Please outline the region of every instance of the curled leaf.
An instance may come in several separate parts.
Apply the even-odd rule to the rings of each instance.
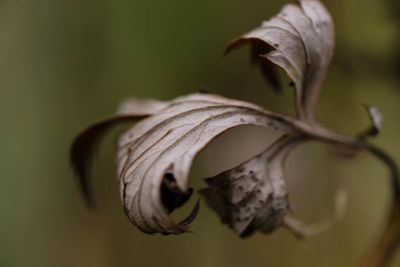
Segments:
[[[267,111],[255,105],[240,101],[233,100],[210,94],[193,94],[173,100],[161,111],[139,122],[119,137],[118,146],[118,171],[120,182],[120,192],[126,213],[132,222],[145,232],[150,233],[159,232],[177,234],[188,230],[187,228],[174,222],[170,216],[171,212],[185,203],[190,196],[192,190],[188,188],[188,176],[193,161],[198,152],[216,137],[226,130],[242,125],[252,125],[266,127],[286,133],[293,133],[297,131],[293,126],[290,118]]]
[[[316,0],[300,0],[299,5],[295,4],[288,4],[284,6],[280,13],[248,33],[230,43],[227,48],[227,52],[231,51],[232,49],[247,43],[251,44],[254,50],[260,47],[256,53],[263,58],[282,68],[294,83],[296,88],[296,106],[299,117],[303,120],[313,123],[315,118],[314,112],[320,89],[324,80],[333,54],[334,42],[334,26],[330,15],[321,2]],[[272,73],[268,72],[267,75],[272,75],[269,79],[275,79]],[[270,53],[266,45],[274,49]],[[264,43],[264,47],[259,45],[260,41]]]

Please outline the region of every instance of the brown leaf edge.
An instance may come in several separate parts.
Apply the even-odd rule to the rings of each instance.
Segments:
[[[110,130],[116,126],[129,122],[133,123],[163,109],[167,104],[166,102],[150,99],[143,99],[134,97],[124,100],[119,106],[116,115],[107,117],[92,124],[80,132],[74,139],[70,149],[70,162],[80,185],[81,190],[86,203],[89,208],[94,206],[94,202],[91,190],[91,167],[96,150],[101,140]]]
[[[108,132],[108,131],[116,126],[126,122],[134,122],[147,116],[125,115],[117,115],[98,121],[82,131],[74,140],[71,146],[70,153],[70,161],[81,188],[86,204],[90,207],[94,207],[94,202],[91,190],[91,174],[90,172],[93,159],[100,141]]]

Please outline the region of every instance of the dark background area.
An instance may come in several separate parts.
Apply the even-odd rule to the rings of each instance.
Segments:
[[[349,196],[347,213],[342,221],[329,230],[301,242],[282,229],[268,236],[259,234],[243,240],[219,222],[218,218],[203,202],[198,218],[193,224],[196,233],[177,236],[145,235],[129,223],[120,204],[114,164],[114,140],[117,130],[103,142],[94,169],[94,180],[97,209],[91,212],[86,209],[68,161],[69,145],[79,130],[103,116],[113,113],[121,100],[132,95],[164,99],[195,92],[202,88],[218,94],[254,102],[275,111],[292,113],[293,93],[283,75],[284,92],[278,95],[268,88],[258,70],[249,66],[248,50],[244,48],[222,59],[223,49],[229,41],[255,27],[278,11],[286,1],[226,0],[192,1],[174,0],[170,1],[106,0],[91,1],[31,0],[5,1],[0,1],[0,116],[1,120],[0,189],[0,266],[297,266],[355,266],[383,225],[390,198],[389,180],[385,167],[368,155],[348,160],[339,159],[327,145],[315,143],[302,146],[290,156],[287,166],[287,176],[291,197],[298,217],[308,224],[332,216],[334,192],[339,187],[346,188]],[[336,23],[336,55],[318,104],[318,118],[324,124],[342,133],[354,134],[368,126],[368,117],[361,104],[374,104],[384,115],[382,134],[372,141],[386,150],[400,163],[400,71],[400,12],[397,0],[326,0],[326,4]],[[198,189],[204,186],[201,178],[213,175],[242,161],[265,148],[277,136],[263,129],[241,128],[225,133],[200,154],[192,170],[193,185]],[[391,266],[400,266],[400,254],[398,253]]]

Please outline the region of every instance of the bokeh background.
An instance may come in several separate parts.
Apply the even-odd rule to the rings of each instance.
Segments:
[[[79,0],[2,0],[0,4],[0,114],[1,121],[0,188],[0,266],[225,266],[355,266],[383,225],[390,198],[389,180],[385,168],[373,158],[363,154],[354,159],[345,160],[337,157],[332,149],[323,144],[315,143],[301,146],[288,158],[287,173],[290,195],[298,217],[308,224],[331,216],[336,188],[346,188],[349,196],[347,212],[343,220],[332,228],[301,243],[283,228],[270,235],[257,234],[242,240],[219,221],[218,217],[203,202],[198,218],[193,224],[196,233],[177,236],[144,235],[128,222],[120,203],[114,163],[114,140],[118,130],[110,134],[102,144],[94,169],[94,187],[97,209],[88,212],[81,197],[68,161],[68,150],[74,136],[85,126],[114,111],[121,100],[131,95],[168,99],[205,88],[212,92],[257,103],[276,111],[292,113],[293,93],[283,77],[284,92],[276,95],[265,83],[258,70],[249,65],[247,48],[222,59],[223,49],[230,40],[251,29],[277,12],[286,1],[280,0],[212,0],[195,1],[173,0]],[[336,23],[336,54],[318,105],[318,118],[322,123],[342,133],[354,134],[368,126],[368,117],[361,104],[368,103],[377,106],[384,115],[382,135],[371,141],[386,150],[400,163],[400,51],[400,11],[398,0],[325,0]],[[233,166],[262,150],[278,135],[262,129],[239,128],[221,136],[199,155],[192,172],[193,185],[198,189],[205,186],[201,179]],[[391,266],[400,266],[400,253],[396,254]]]

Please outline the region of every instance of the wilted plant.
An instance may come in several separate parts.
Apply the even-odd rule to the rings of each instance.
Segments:
[[[232,169],[206,180],[208,187],[200,191],[209,206],[215,210],[222,220],[243,237],[258,231],[268,233],[283,225],[288,227],[300,238],[310,233],[310,228],[304,226],[292,216],[285,183],[283,167],[288,154],[298,145],[310,141],[318,141],[346,148],[353,151],[368,151],[386,164],[391,172],[392,184],[394,193],[390,220],[376,247],[365,262],[366,266],[381,266],[386,263],[400,239],[400,187],[398,181],[398,169],[395,163],[385,152],[366,141],[368,137],[376,135],[380,130],[381,116],[377,109],[371,106],[366,106],[372,125],[356,137],[342,135],[320,125],[315,117],[315,109],[320,91],[332,57],[334,45],[334,27],[330,14],[318,0],[300,0],[298,4],[286,4],[279,14],[229,44],[226,52],[248,43],[252,49],[252,58],[261,68],[269,81],[275,84],[277,80],[274,65],[283,69],[292,81],[295,88],[296,117],[273,112],[253,104],[206,93],[198,93],[180,97],[168,102],[138,99],[129,99],[122,103],[117,114],[93,124],[75,138],[71,151],[71,161],[80,181],[84,194],[90,204],[91,198],[89,183],[92,154],[100,138],[112,127],[126,121],[136,123],[118,138],[117,169],[121,197],[127,216],[142,231],[148,233],[179,234],[190,230],[188,225],[197,215],[198,203],[190,215],[180,223],[174,222],[170,215],[175,209],[181,206],[190,198],[192,191],[188,186],[188,175],[195,156],[211,141],[226,130],[243,125],[255,125],[281,132],[282,136],[263,152]]]

